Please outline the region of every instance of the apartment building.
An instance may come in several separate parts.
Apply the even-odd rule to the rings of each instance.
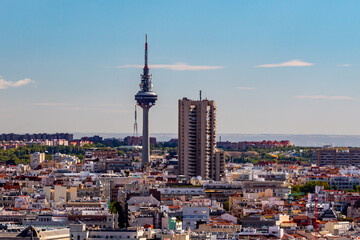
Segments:
[[[215,101],[209,100],[201,100],[195,101],[184,98],[179,101],[178,137],[179,141],[179,171],[181,175],[184,175],[188,178],[200,176],[204,179],[220,180],[223,174],[225,165],[224,155],[222,151],[216,149],[216,108]]]
[[[322,149],[319,149],[313,152],[313,162],[318,164],[318,166],[335,165],[351,165],[355,166],[360,164],[360,149],[354,148],[326,148]]]
[[[35,168],[43,162],[44,162],[45,158],[45,153],[35,152],[30,155],[30,164],[31,168]]]

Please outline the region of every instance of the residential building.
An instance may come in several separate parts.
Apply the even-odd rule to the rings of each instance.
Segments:
[[[210,212],[209,207],[183,207],[183,229],[186,230],[189,228],[192,230],[197,229],[200,223],[204,223],[208,224],[210,221]]]
[[[30,155],[30,164],[31,168],[35,168],[43,162],[44,162],[45,158],[45,153],[35,152]]]
[[[127,239],[141,239],[144,233],[144,230],[140,229],[128,230],[112,229],[108,229],[92,230],[87,229],[86,224],[82,223],[83,222],[79,222],[74,224],[70,224],[70,240],[75,240],[79,239],[83,240],[92,239],[106,239],[113,238],[118,239],[122,238]]]
[[[224,154],[216,149],[216,108],[215,101],[209,100],[203,100],[195,101],[184,98],[179,101],[178,137],[179,139],[179,173],[189,178],[200,176],[204,179],[220,180],[224,172],[225,165]]]
[[[69,232],[70,232],[68,228],[64,228],[52,229],[51,230],[40,228],[38,229],[32,226],[30,226],[19,232],[2,232],[0,235],[0,239],[9,240],[13,240],[11,239],[18,240],[20,239],[25,240],[46,240],[50,239],[55,240],[68,240],[70,235]]]
[[[356,148],[323,148],[313,152],[313,162],[318,164],[318,166],[335,165],[349,165],[356,166],[360,164],[360,149]]]
[[[337,236],[338,235],[342,235],[346,233],[351,227],[351,223],[347,221],[328,221],[330,222],[326,222],[324,230],[328,231],[333,235]]]

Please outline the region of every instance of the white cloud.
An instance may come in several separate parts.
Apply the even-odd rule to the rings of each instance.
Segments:
[[[194,65],[190,65],[186,63],[178,62],[179,63],[171,64],[159,64],[149,65],[149,68],[158,69],[166,69],[178,71],[184,71],[191,70],[189,71],[208,70],[212,70],[225,68],[222,66],[210,66],[202,65],[198,66]],[[143,68],[143,65],[123,65],[121,66],[117,66],[117,68]]]
[[[94,107],[121,107],[124,105],[122,104],[117,104],[113,103],[115,104],[109,103],[106,103],[102,104],[93,104]]]
[[[254,67],[261,68],[265,68],[282,67],[301,67],[312,66],[315,64],[307,62],[306,62],[299,60],[291,60],[287,62],[278,63],[276,64],[268,64],[258,65]]]
[[[358,99],[348,96],[332,96],[318,95],[314,95],[312,96],[295,96],[295,98],[302,99],[312,99],[317,100],[321,99],[328,100],[356,100]]]
[[[34,105],[41,106],[47,106],[51,107],[56,106],[68,106],[73,105],[69,103],[53,102],[43,102],[41,103],[37,103]]]
[[[74,104],[70,103],[54,102],[43,102],[39,103],[35,103],[34,105],[38,106],[47,107],[51,107],[56,108],[67,111],[94,111],[108,113],[128,113],[133,111],[131,107],[131,109],[126,109],[120,108],[124,106],[121,104],[97,104],[99,103],[93,104]]]
[[[89,107],[81,107],[75,106],[73,107],[69,107],[63,108],[63,110],[78,111],[91,111],[96,110],[97,112],[97,109]]]
[[[350,67],[352,65],[350,64],[339,64],[336,66],[341,67]]]
[[[126,109],[110,108],[106,108],[90,106],[76,106],[72,107],[67,107],[63,108],[63,110],[72,111],[93,111],[107,113],[129,113],[133,111],[132,109]]]
[[[236,87],[236,89],[243,90],[253,90],[256,88],[250,87],[243,87],[240,86]]]
[[[73,106],[75,105],[71,103],[57,102],[42,102],[40,103],[36,103],[33,105],[42,106],[47,106],[51,107],[56,106],[62,107],[63,106]],[[94,104],[88,104],[87,107],[94,108],[100,108],[117,107],[121,107],[124,105],[122,104],[118,104],[106,103],[104,104],[98,103]]]
[[[104,112],[109,113],[130,113],[134,110],[124,109],[105,109]]]
[[[19,87],[24,86],[30,84],[34,84],[37,82],[29,78],[27,78],[13,82],[14,81],[7,81],[1,77],[0,78],[0,89],[6,89],[10,87]]]

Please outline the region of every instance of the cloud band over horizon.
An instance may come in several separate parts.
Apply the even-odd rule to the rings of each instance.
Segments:
[[[314,96],[308,95],[310,96],[295,96],[295,98],[300,99],[306,99],[319,100],[323,99],[324,100],[356,100],[358,99],[353,97],[347,96],[333,96],[317,95],[312,95]]]
[[[250,87],[237,86],[236,89],[241,90],[253,90],[256,88]]]
[[[337,67],[349,67],[352,65],[350,64],[338,64]]]
[[[306,62],[299,60],[291,60],[287,62],[278,63],[274,64],[267,64],[257,65],[254,67],[259,68],[266,68],[283,67],[301,67],[312,66],[315,64],[307,62]]]

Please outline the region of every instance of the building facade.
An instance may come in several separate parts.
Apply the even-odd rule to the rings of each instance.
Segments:
[[[43,162],[44,162],[45,158],[45,153],[35,152],[30,155],[30,164],[31,168],[35,168]]]
[[[183,230],[187,230],[189,228],[192,230],[198,227],[197,224],[202,223],[206,223],[207,225],[210,221],[210,212],[209,207],[183,207]]]
[[[179,119],[178,123],[179,155],[179,171],[181,175],[184,175],[188,178],[200,176],[204,179],[220,180],[221,177],[224,171],[225,164],[223,152],[216,149],[216,108],[215,101],[209,100],[203,100],[195,101],[184,98],[179,101]]]
[[[360,149],[356,148],[325,148],[323,149],[319,149],[313,152],[313,163],[317,163],[318,166],[335,165],[349,165],[356,166],[360,164]]]

